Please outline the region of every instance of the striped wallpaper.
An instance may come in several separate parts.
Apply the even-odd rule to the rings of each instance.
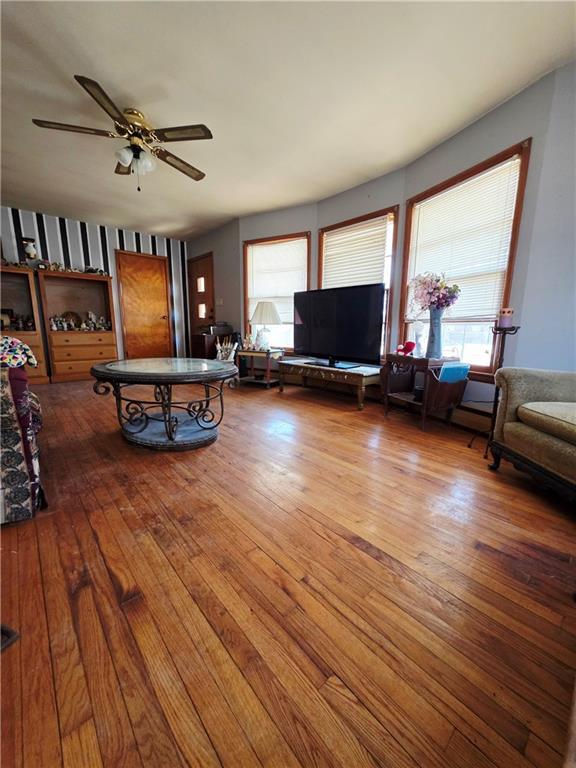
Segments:
[[[188,305],[186,271],[186,243],[180,240],[94,224],[1,206],[1,231],[3,256],[8,261],[18,262],[22,237],[34,238],[39,257],[68,267],[83,269],[87,266],[99,267],[116,279],[115,249],[146,253],[168,257],[168,268],[173,311],[172,321],[177,356],[187,356],[190,348],[188,321]],[[119,355],[123,356],[117,280],[112,282]]]

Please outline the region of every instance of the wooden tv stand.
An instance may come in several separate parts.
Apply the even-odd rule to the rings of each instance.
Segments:
[[[346,384],[357,394],[358,409],[362,411],[364,404],[365,386],[380,384],[380,366],[373,366],[359,365],[350,369],[330,367],[316,364],[313,359],[303,358],[285,358],[279,362],[279,391],[283,391],[286,375],[293,375],[302,377],[302,383],[305,387],[309,380],[315,380],[320,382]]]

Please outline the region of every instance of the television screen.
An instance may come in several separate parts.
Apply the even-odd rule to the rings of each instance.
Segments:
[[[334,365],[337,361],[379,365],[380,359],[383,321],[384,291],[383,283],[294,293],[294,350],[297,355],[328,359],[330,365]]]

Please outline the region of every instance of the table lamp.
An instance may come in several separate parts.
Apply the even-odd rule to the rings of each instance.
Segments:
[[[252,326],[257,325],[264,326],[258,332],[256,342],[256,348],[261,351],[266,351],[270,349],[270,345],[268,335],[270,329],[265,326],[269,325],[280,325],[282,321],[274,303],[270,301],[259,301],[251,318],[250,322]]]

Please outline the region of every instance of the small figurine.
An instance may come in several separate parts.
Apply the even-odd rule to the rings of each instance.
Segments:
[[[88,330],[88,326],[87,326],[86,322],[83,321],[80,326],[80,330],[82,331],[86,331]]]
[[[27,259],[36,260],[38,257],[37,251],[35,245],[35,239],[31,238],[22,238],[23,249],[26,255]]]
[[[54,332],[58,330],[58,329],[55,318],[53,316],[49,318],[50,330]]]
[[[33,331],[34,329],[34,324],[32,318],[29,316],[27,316],[24,322],[25,328],[25,330],[29,331]]]

